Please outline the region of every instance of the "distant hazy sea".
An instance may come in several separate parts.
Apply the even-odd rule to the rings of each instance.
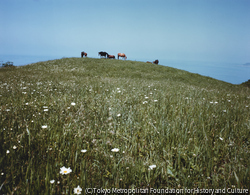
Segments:
[[[0,63],[9,61],[14,63],[12,64],[15,66],[20,66],[27,65],[33,63],[44,61],[52,60],[57,59],[59,59],[65,56],[38,56],[30,55],[32,56],[24,55],[1,55],[0,53]]]
[[[233,84],[240,84],[249,80],[250,78],[250,65],[244,65],[248,62],[244,63],[240,63],[220,62],[210,62],[188,61],[176,61],[162,60],[161,59],[160,64],[167,66],[176,68],[188,71],[188,72],[197,73],[204,76],[207,76]]]
[[[244,65],[244,63],[232,63],[210,62],[187,61],[169,60],[159,59],[159,64],[162,65],[180,69],[188,71],[193,73],[197,73],[201,75],[207,76],[233,84],[240,84],[250,79],[250,65]],[[54,60],[55,59],[60,59],[64,57],[80,57],[78,56],[35,56],[13,55],[0,55],[0,63],[10,61],[16,66],[21,66],[42,61]],[[137,61],[148,61],[146,60],[141,60],[137,59]],[[135,60],[133,59],[127,59],[130,60]],[[248,63],[250,62],[245,62]]]

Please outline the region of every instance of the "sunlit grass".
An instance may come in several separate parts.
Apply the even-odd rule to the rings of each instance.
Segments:
[[[125,188],[129,189],[138,188],[216,188],[249,188],[250,179],[249,162],[250,158],[249,151],[250,124],[249,109],[250,91],[247,87],[233,85],[206,77],[171,68],[139,62],[84,58],[69,58],[65,59],[43,62],[16,68],[6,69],[0,69],[0,133],[1,151],[0,160],[0,192],[6,194],[72,194],[76,192],[84,194],[84,188]]]

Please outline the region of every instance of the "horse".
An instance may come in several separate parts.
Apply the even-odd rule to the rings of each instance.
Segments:
[[[87,53],[83,52],[81,52],[81,57],[85,56],[86,57],[87,57]]]
[[[108,55],[108,58],[111,59],[115,59],[115,56],[113,55]]]
[[[124,53],[118,53],[118,60],[120,56],[121,57],[123,57],[126,61],[127,57]]]
[[[153,64],[158,64],[159,62],[158,58],[157,60],[153,61]]]
[[[100,52],[97,54],[101,56],[100,57],[104,56],[106,58],[107,55],[107,58],[109,54],[106,52],[100,51],[102,52]]]

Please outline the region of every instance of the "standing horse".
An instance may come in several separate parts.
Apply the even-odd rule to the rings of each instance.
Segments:
[[[87,57],[87,53],[83,52],[81,52],[81,57],[85,56],[86,57]]]
[[[108,58],[111,59],[115,59],[115,56],[113,55],[108,55]]]
[[[126,61],[127,57],[124,53],[118,53],[118,60],[120,56],[121,57],[125,59]]]
[[[99,57],[105,56],[105,59],[107,55],[107,58],[109,54],[106,52],[100,51],[102,52],[100,52],[97,54],[101,56]]]

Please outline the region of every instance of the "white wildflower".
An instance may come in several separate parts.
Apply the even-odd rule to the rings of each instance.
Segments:
[[[119,152],[119,149],[118,148],[114,148],[110,151],[115,152]]]
[[[156,165],[151,165],[150,164],[149,169],[154,170],[152,169],[156,168]]]
[[[83,153],[86,153],[87,151],[88,150],[84,149],[80,151]]]
[[[78,187],[76,188],[74,188],[74,194],[81,194],[82,190],[82,189],[78,184]]]
[[[72,172],[73,171],[69,168],[71,167],[67,168],[64,166],[60,168],[60,174],[67,174]]]
[[[74,106],[77,104],[73,102],[72,101],[71,105]]]
[[[50,182],[52,185],[55,181],[56,180],[50,180]]]

